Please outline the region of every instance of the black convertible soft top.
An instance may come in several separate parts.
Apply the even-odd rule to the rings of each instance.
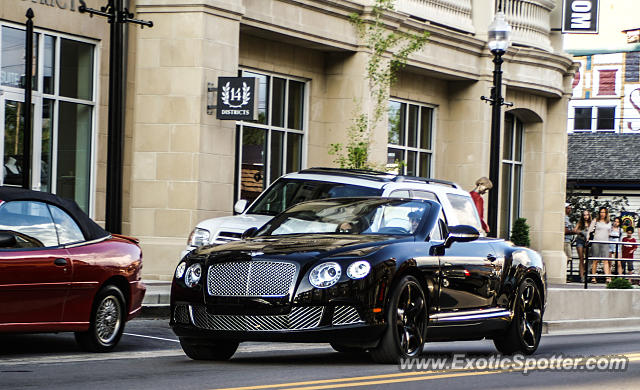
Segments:
[[[93,240],[109,236],[109,233],[102,228],[97,224],[77,205],[75,201],[61,198],[53,194],[25,189],[16,187],[4,186],[0,186],[0,201],[38,201],[53,205],[67,212],[77,223],[87,241]]]

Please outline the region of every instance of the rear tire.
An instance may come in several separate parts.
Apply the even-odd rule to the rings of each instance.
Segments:
[[[82,349],[93,352],[109,352],[117,345],[123,333],[125,322],[126,302],[122,293],[118,287],[112,285],[108,285],[101,289],[96,296],[92,309],[89,329],[85,332],[75,332],[75,339]]]
[[[542,331],[542,324],[543,308],[542,296],[536,283],[530,278],[526,278],[519,286],[514,309],[514,315],[511,323],[502,336],[494,338],[494,344],[499,352],[506,355],[510,355],[516,353],[521,353],[526,355],[530,355],[534,353],[538,347]]]
[[[194,360],[201,360],[224,361],[230,359],[236,351],[239,345],[239,342],[219,341],[212,343],[208,340],[188,339],[180,337],[180,344],[185,354],[190,358]]]
[[[426,333],[427,317],[427,303],[424,292],[419,282],[415,277],[408,275],[403,277],[395,287],[390,298],[386,315],[387,328],[379,342],[378,346],[370,351],[372,359],[378,363],[398,363],[399,359],[419,356],[423,351]]]

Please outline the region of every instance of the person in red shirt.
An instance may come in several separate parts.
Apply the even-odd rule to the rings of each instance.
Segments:
[[[634,259],[634,252],[638,246],[635,245],[622,245],[622,259]],[[632,274],[634,269],[633,266],[633,261],[623,261],[618,263],[618,267],[622,272],[624,274]],[[623,242],[631,242],[635,243],[637,241],[632,236],[634,231],[633,227],[629,226],[626,229],[626,237],[621,238]]]
[[[492,183],[490,179],[486,177],[482,177],[477,180],[475,184],[476,186],[470,193],[475,205],[479,215],[483,230],[488,234],[490,230],[484,219],[484,201],[482,196],[493,187]]]

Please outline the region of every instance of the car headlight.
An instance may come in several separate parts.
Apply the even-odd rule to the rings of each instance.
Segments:
[[[337,283],[341,276],[342,272],[340,265],[334,262],[328,262],[320,264],[312,269],[309,276],[309,280],[312,285],[317,288],[325,288],[330,287]]]
[[[185,276],[185,283],[187,287],[194,287],[199,281],[201,277],[202,273],[202,267],[199,263],[195,263],[190,266],[186,271]]]
[[[210,232],[208,230],[200,228],[195,228],[190,235],[188,241],[188,245],[197,247],[208,244],[210,236]]]
[[[178,279],[179,279],[184,275],[186,267],[186,263],[185,262],[181,262],[176,268],[175,273],[175,278]]]
[[[362,261],[357,261],[349,265],[347,269],[347,276],[352,279],[359,279],[363,278],[369,274],[371,267],[368,261],[360,260]]]

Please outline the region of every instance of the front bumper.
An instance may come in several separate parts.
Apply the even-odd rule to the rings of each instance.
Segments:
[[[335,342],[340,344],[367,347],[375,346],[385,329],[385,324],[377,324],[373,325],[363,321],[354,308],[346,306],[303,306],[293,307],[290,313],[281,315],[226,315],[209,313],[204,305],[185,304],[172,305],[171,319],[170,323],[175,334],[180,337],[201,339],[249,341],[327,342]]]

